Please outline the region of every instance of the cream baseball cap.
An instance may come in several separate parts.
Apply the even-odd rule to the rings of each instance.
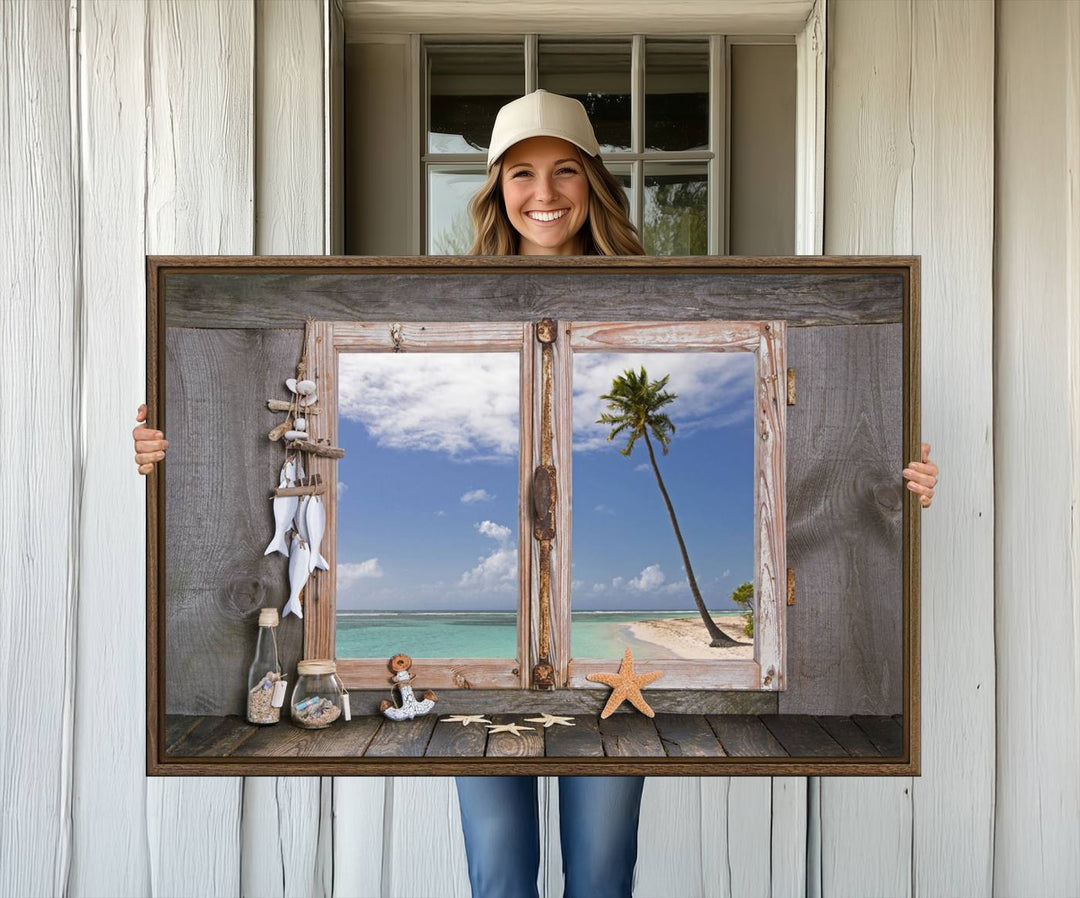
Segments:
[[[569,141],[591,156],[599,154],[599,146],[584,106],[576,99],[538,89],[505,105],[499,110],[493,127],[487,161],[489,169],[508,148],[522,140],[536,136],[553,136]]]

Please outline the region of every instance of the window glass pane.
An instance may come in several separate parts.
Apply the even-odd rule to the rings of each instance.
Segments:
[[[682,42],[662,41],[647,41],[645,57],[645,150],[653,151],[709,150],[709,54],[707,41]]]
[[[705,163],[646,163],[644,169],[644,246],[646,253],[654,255],[703,255],[707,253],[708,237],[707,171]]]
[[[631,44],[629,40],[612,43],[576,43],[543,39],[538,46],[538,86],[545,90],[573,97],[582,102],[589,116],[602,152],[629,151],[631,147]]]
[[[428,47],[429,131],[426,144],[430,153],[453,153],[486,152],[492,127],[499,108],[511,100],[523,95],[525,90],[523,43],[485,44]]]
[[[428,170],[428,230],[429,238],[428,253],[435,255],[463,255],[468,253],[473,241],[473,230],[467,207],[468,202],[486,179],[486,173],[482,166],[431,166]]]
[[[605,161],[605,165],[622,185],[630,205],[631,217],[634,209],[634,194],[632,182],[632,170],[630,164],[613,164]]]
[[[338,464],[337,656],[386,658],[400,650],[416,657],[515,657],[518,596],[519,354],[502,353],[341,353],[338,361],[339,442],[347,454]]]
[[[576,658],[620,659],[625,645],[633,648],[635,658],[753,658],[753,639],[745,633],[744,607],[732,600],[733,591],[754,579],[754,429],[755,355],[747,352],[580,353],[573,358],[573,568],[571,594],[571,655]],[[677,398],[659,408],[675,425],[667,455],[650,432],[655,467],[643,436],[636,441],[629,457],[623,455],[630,429],[607,440],[615,424],[597,423],[609,404],[600,397],[612,392],[613,380],[629,368],[637,374],[644,365],[648,382],[670,375],[664,390]],[[744,646],[710,647],[711,637],[690,587],[671,517],[659,487],[657,471],[668,493],[702,601],[715,625]],[[619,410],[634,416],[632,407]]]

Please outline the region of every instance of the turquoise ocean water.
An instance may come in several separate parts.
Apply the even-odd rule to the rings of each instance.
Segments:
[[[516,656],[516,612],[352,612],[344,611],[337,614],[337,658],[387,658],[396,653],[405,653],[417,658],[512,658]],[[636,658],[670,657],[670,653],[657,645],[639,640],[630,635],[629,624],[637,621],[698,616],[697,611],[573,612],[571,623],[572,655],[581,658],[619,658],[628,645]],[[715,619],[733,613],[711,611]]]

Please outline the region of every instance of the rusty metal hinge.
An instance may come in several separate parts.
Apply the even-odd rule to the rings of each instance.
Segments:
[[[794,606],[796,603],[796,596],[795,573],[793,568],[787,568],[787,606]]]
[[[796,369],[793,367],[787,367],[787,405],[792,406],[796,405]]]

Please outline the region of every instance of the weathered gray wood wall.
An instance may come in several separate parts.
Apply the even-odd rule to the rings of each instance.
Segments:
[[[5,292],[0,333],[10,369],[33,383],[32,391],[3,391],[0,420],[11,439],[0,478],[8,502],[33,482],[32,510],[0,516],[2,740],[0,744],[0,893],[7,895],[467,895],[453,783],[439,778],[145,780],[143,773],[143,486],[131,464],[129,431],[143,391],[143,252],[266,252],[265,221],[291,222],[279,236],[292,252],[319,252],[326,245],[322,171],[322,41],[314,35],[328,14],[320,2],[9,2],[3,6],[0,241]],[[637,895],[1060,895],[1075,892],[1080,854],[1076,606],[1080,594],[1078,301],[1080,297],[1080,145],[1080,10],[1074,2],[830,2],[826,252],[915,252],[923,255],[923,429],[944,472],[939,496],[923,520],[923,776],[892,780],[650,779],[643,801]],[[554,794],[544,783],[543,888],[560,894]],[[38,686],[48,693],[48,713],[25,716],[14,702]],[[307,148],[266,183],[262,140],[270,154]],[[270,121],[269,107],[297,126],[254,139],[251,121]],[[430,865],[421,873],[412,863],[421,847]]]
[[[283,558],[260,554],[274,523],[266,495],[281,460],[280,444],[250,441],[278,423],[262,401],[281,392],[281,381],[299,356],[302,330],[268,328],[267,323],[294,324],[304,315],[345,320],[495,320],[550,316],[572,319],[610,315],[623,319],[708,318],[760,319],[775,314],[794,323],[827,321],[788,329],[801,400],[789,409],[787,526],[792,540],[787,563],[795,569],[801,600],[788,610],[788,691],[749,704],[756,709],[825,714],[897,714],[903,711],[902,654],[902,327],[903,297],[901,277],[868,272],[683,275],[643,272],[580,275],[522,273],[442,275],[437,266],[424,273],[399,274],[359,268],[350,276],[329,273],[324,284],[305,272],[166,274],[166,319],[203,327],[166,327],[166,418],[172,443],[166,469],[165,593],[168,714],[243,714],[245,670],[253,649],[257,609],[266,603],[282,607],[286,596]],[[284,660],[290,668],[299,657],[302,630],[292,618],[282,621]],[[748,710],[747,696],[710,694],[702,705],[716,711]],[[657,711],[682,710],[689,696],[668,690],[654,690],[650,702]],[[593,695],[552,697],[563,713],[601,700]],[[226,394],[236,412],[225,418],[213,412]],[[502,695],[502,710],[523,707],[521,696]]]

